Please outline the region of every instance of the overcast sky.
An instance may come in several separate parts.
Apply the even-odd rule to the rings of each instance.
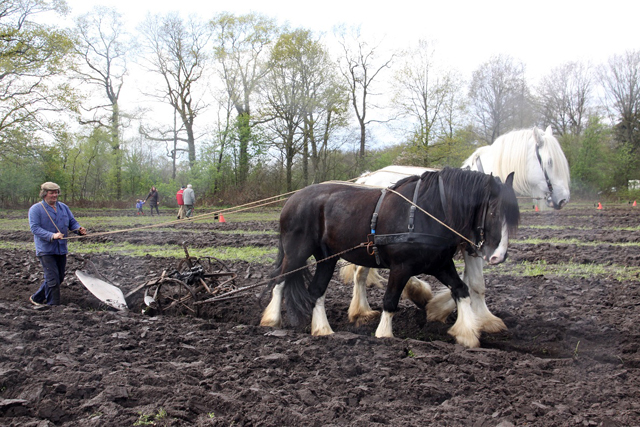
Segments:
[[[495,0],[419,0],[411,7],[408,2],[331,0],[315,2],[282,0],[196,1],[156,0],[68,0],[74,15],[85,13],[96,5],[115,7],[133,27],[142,21],[149,12],[162,14],[176,10],[186,17],[193,13],[205,19],[225,10],[238,15],[253,11],[277,18],[280,23],[288,22],[292,28],[301,27],[328,34],[336,24],[360,25],[364,34],[380,37],[398,47],[408,47],[419,39],[437,40],[437,52],[468,79],[472,70],[495,54],[508,54],[526,63],[528,77],[534,79],[555,66],[570,60],[591,60],[595,63],[604,62],[610,55],[632,49],[640,49],[637,20],[640,15],[640,0],[613,0],[593,2],[582,0],[499,1]]]

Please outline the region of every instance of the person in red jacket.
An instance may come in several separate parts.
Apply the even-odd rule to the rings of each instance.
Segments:
[[[182,186],[178,191],[176,195],[177,205],[178,203],[179,209],[177,219],[183,219],[185,216],[185,211],[183,197],[183,192],[186,186]]]

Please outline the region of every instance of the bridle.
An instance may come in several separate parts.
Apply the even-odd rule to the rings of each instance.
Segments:
[[[533,132],[536,141],[535,148],[535,152],[536,156],[541,168],[549,191],[546,194],[546,200],[552,200],[553,190],[553,186],[546,170],[544,167],[539,150],[539,146],[544,142],[540,138],[537,129],[534,128]]]

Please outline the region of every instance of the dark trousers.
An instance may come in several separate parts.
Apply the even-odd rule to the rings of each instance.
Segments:
[[[66,255],[43,255],[41,256],[37,256],[44,270],[44,281],[37,292],[32,297],[33,300],[38,303],[45,303],[49,305],[60,305],[60,285],[64,279],[67,258]]]
[[[158,208],[158,204],[156,203],[151,202],[150,205],[150,215],[153,216],[153,213],[154,207],[158,215],[160,215],[159,212]]]

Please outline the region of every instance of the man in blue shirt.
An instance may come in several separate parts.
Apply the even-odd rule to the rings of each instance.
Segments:
[[[37,292],[30,297],[30,301],[35,305],[60,305],[60,285],[64,279],[67,253],[67,237],[70,230],[81,235],[86,235],[86,229],[80,226],[71,212],[68,206],[58,200],[61,188],[54,182],[45,182],[41,187],[40,196],[42,200],[32,206],[29,210],[29,224],[34,237],[37,256],[44,270],[44,281]]]

